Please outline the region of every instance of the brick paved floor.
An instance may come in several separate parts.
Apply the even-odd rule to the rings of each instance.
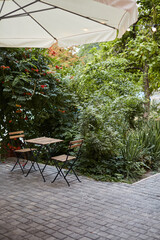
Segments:
[[[82,183],[73,182],[69,188],[63,179],[58,179],[55,183],[51,183],[51,176],[48,177],[45,184],[38,172],[31,173],[26,179],[19,170],[10,173],[12,163],[0,163],[0,240],[57,240],[65,239],[66,240],[142,240],[160,240],[160,173],[149,178],[132,185],[121,183],[98,182],[81,176]],[[52,168],[48,167],[46,171],[50,172]]]

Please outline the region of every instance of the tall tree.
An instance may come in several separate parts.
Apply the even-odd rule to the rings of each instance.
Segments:
[[[113,55],[118,57],[122,57],[129,61],[125,71],[133,73],[133,79],[141,84],[144,92],[145,98],[145,105],[146,111],[145,116],[147,117],[149,113],[150,107],[150,96],[152,92],[160,87],[159,79],[160,75],[160,70],[159,66],[160,62],[160,47],[159,43],[160,37],[160,24],[159,26],[160,18],[160,5],[158,0],[151,0],[153,1],[145,0],[141,0],[137,2],[139,7],[139,16],[138,20],[122,38],[116,41],[109,43],[102,44],[102,55],[104,59]]]

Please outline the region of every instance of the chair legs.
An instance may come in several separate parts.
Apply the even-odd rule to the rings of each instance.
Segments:
[[[64,174],[62,170],[65,166],[66,164],[66,162],[64,162],[64,164],[60,167],[59,168],[57,173],[55,177],[52,182],[52,183],[57,179],[58,175],[62,176],[65,180],[66,181],[68,186],[70,186],[70,184],[67,179],[67,175],[72,171],[74,174],[76,178],[79,182],[81,182],[78,176],[73,168],[74,164],[76,160],[76,159],[71,163],[70,163],[69,167],[66,173]]]
[[[66,173],[65,176],[66,177],[70,171],[72,171],[79,182],[81,182],[77,174],[73,168],[73,165],[75,164],[72,164]]]
[[[58,175],[62,176],[65,180],[67,183],[69,187],[70,185],[67,179],[66,178],[66,177],[63,172],[62,169],[64,168],[65,164],[65,163],[60,167],[59,168],[57,163],[56,165],[57,171],[58,171],[55,177],[52,182],[52,183],[57,179]]]
[[[29,160],[24,158],[23,155],[19,153],[18,156],[16,153],[15,156],[17,158],[16,162],[11,170],[11,172],[14,170],[17,165],[19,165],[20,168],[23,174],[25,173],[24,170]],[[25,159],[26,160],[24,164],[23,165],[20,163],[20,159]],[[36,172],[35,166],[33,166],[33,167]]]
[[[20,159],[18,157],[16,162],[11,170],[12,171],[15,169],[16,165],[19,165],[22,172],[24,175],[24,169],[23,171],[24,167],[21,166]]]

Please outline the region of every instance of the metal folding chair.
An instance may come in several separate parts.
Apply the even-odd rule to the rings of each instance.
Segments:
[[[29,160],[29,154],[31,154],[31,152],[37,150],[33,148],[25,148],[25,138],[24,131],[17,131],[15,132],[9,132],[10,145],[12,150],[13,150],[14,155],[16,158],[16,162],[11,170],[12,171],[14,170],[17,165],[19,165],[20,168],[23,174],[24,174],[24,170]],[[20,159],[24,159],[25,162],[22,164],[21,165]]]
[[[67,154],[56,156],[50,158],[54,161],[58,171],[55,177],[52,182],[54,182],[57,178],[59,176],[63,177],[69,186],[70,186],[70,184],[67,178],[69,173],[72,171],[78,181],[81,182],[77,174],[73,168],[76,162],[79,158],[80,157],[81,147],[83,142],[82,138],[81,140],[70,141],[69,144],[68,151],[67,149]],[[66,172],[63,171],[64,168],[67,168]]]

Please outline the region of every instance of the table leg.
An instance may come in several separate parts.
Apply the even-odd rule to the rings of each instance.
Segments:
[[[42,148],[42,147],[41,145],[36,155],[35,157],[32,150],[31,153],[33,161],[31,161],[31,166],[26,175],[24,176],[27,177],[31,171],[32,167],[36,168],[34,166],[35,162],[37,166],[39,171],[40,171],[40,173],[45,183],[45,181],[46,181],[44,176],[43,173],[43,172],[40,167],[37,160],[39,156],[40,152]]]

